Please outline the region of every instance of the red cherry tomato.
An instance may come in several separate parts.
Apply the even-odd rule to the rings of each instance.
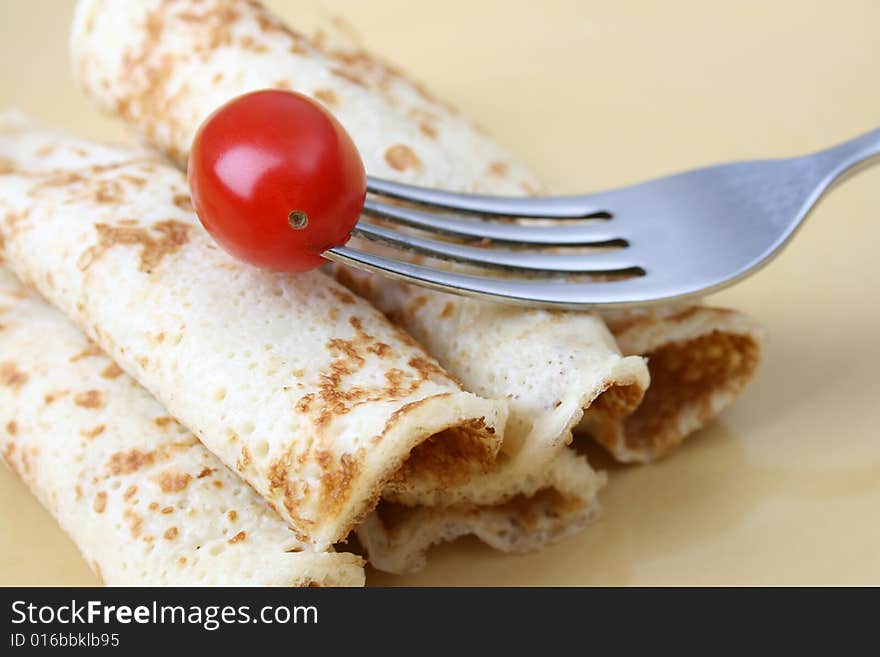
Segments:
[[[188,164],[188,176],[194,207],[203,225],[222,247],[238,258],[263,268],[292,272],[309,270],[328,262],[318,255],[328,248],[346,243],[362,209],[366,192],[365,167],[351,138],[330,113],[315,102],[297,93],[274,90],[266,90],[243,95],[220,107],[203,123],[195,137]]]

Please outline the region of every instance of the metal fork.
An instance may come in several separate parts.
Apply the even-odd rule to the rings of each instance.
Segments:
[[[757,270],[779,252],[827,190],[857,169],[880,161],[880,133],[880,129],[811,155],[791,158],[728,163],[694,170],[610,191],[586,195],[539,198],[517,198],[454,193],[370,178],[363,215],[380,220],[379,224],[361,219],[352,235],[432,258],[439,266],[446,260],[465,265],[452,271],[345,246],[333,248],[323,254],[330,260],[447,292],[524,305],[575,309],[646,304],[703,295],[729,285]],[[403,231],[387,228],[388,224],[405,227]],[[407,203],[386,202],[381,196]]]

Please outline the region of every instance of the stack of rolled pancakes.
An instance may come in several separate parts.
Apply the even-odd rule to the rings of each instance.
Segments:
[[[263,88],[293,89],[323,103],[350,132],[371,175],[450,190],[527,195],[543,189],[525,167],[449,107],[395,70],[344,40],[298,34],[256,3],[243,0],[82,0],[77,6],[71,39],[72,64],[79,84],[99,106],[121,118],[156,151],[106,146],[66,136],[10,111],[0,117],[0,245],[7,272],[0,277],[0,398],[4,415],[0,441],[3,456],[72,537],[93,569],[109,584],[362,585],[363,559],[336,549],[354,531],[374,568],[399,573],[422,568],[430,545],[471,533],[503,552],[532,551],[580,531],[596,518],[604,479],[573,446],[574,434],[595,441],[621,462],[645,462],[665,456],[732,402],[751,378],[760,358],[761,332],[752,320],[732,310],[682,305],[599,314],[516,308],[435,292],[339,267],[294,276],[258,270],[228,257],[204,232],[190,205],[184,172],[190,144],[200,123],[217,107],[242,93]]]

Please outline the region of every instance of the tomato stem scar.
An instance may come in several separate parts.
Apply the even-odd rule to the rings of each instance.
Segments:
[[[296,230],[304,229],[308,224],[308,214],[299,210],[294,210],[289,213],[288,218],[289,225]]]

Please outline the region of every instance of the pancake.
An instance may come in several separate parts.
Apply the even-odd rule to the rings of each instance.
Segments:
[[[361,586],[364,582],[362,560],[353,554],[312,551],[291,532],[277,514],[188,431],[168,416],[164,408],[56,310],[21,285],[5,268],[0,267],[0,441],[0,452],[5,463],[20,476],[76,544],[93,571],[108,585],[166,585]]]
[[[624,353],[646,355],[652,382],[641,404],[630,414],[603,413],[601,405],[587,414],[578,429],[589,434],[601,444],[618,460],[624,462],[648,462],[669,454],[691,434],[704,426],[735,401],[754,374],[760,361],[765,331],[750,318],[733,310],[703,306],[670,305],[661,307],[601,313]]]
[[[392,573],[415,572],[426,565],[428,549],[433,545],[471,534],[490,546],[503,552],[516,553],[534,551],[578,533],[597,520],[602,511],[597,495],[606,482],[605,475],[590,468],[584,457],[564,447],[543,470],[543,485],[531,495],[517,494],[497,504],[481,504],[461,503],[450,506],[409,506],[383,500],[356,530],[359,541],[368,552],[371,565],[377,569]]]
[[[448,472],[477,472],[490,466],[501,444],[507,404],[466,393],[425,351],[375,309],[320,272],[291,275],[271,274],[237,262],[215,246],[190,208],[183,174],[154,155],[69,138],[28,122],[18,114],[0,116],[0,231],[8,267],[68,316],[231,468],[253,486],[284,518],[303,540],[320,550],[342,539],[371,510],[412,451],[415,463],[406,467],[410,481],[441,483]]]

